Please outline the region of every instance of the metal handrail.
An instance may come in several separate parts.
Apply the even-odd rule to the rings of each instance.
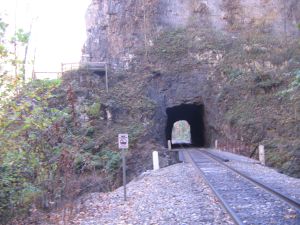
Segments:
[[[75,62],[71,63],[61,63],[61,71],[59,72],[36,72],[34,71],[32,75],[32,79],[36,79],[37,78],[37,74],[57,74],[57,78],[62,77],[65,72],[75,70],[81,69],[92,70],[103,69],[105,73],[106,92],[108,92],[108,66],[106,62]]]
[[[61,66],[61,73],[63,76],[63,73],[67,71],[71,71],[77,69],[83,69],[92,70],[103,69],[105,73],[106,93],[107,91],[108,93],[108,67],[106,62],[79,62],[74,63],[62,63]],[[66,66],[70,67],[68,68],[70,69],[65,69]]]
[[[105,62],[85,62],[81,63],[75,62],[76,63],[72,62],[74,63],[62,63],[61,66],[62,73],[66,72],[67,71],[73,70],[81,68],[93,68],[98,69],[96,68],[102,69],[100,68],[106,69],[107,65],[107,63]]]
[[[60,78],[62,76],[62,72],[58,72],[50,71],[52,72],[40,71],[33,71],[32,74],[32,78],[33,80],[38,79],[39,76],[37,75],[48,74],[56,74],[56,78]]]

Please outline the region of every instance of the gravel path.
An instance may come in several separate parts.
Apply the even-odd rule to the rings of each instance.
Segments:
[[[226,152],[215,150],[210,149],[209,152],[214,153],[212,154],[231,160],[227,164],[249,176],[275,189],[279,192],[284,194],[290,197],[299,202],[300,202],[300,179],[290,177],[284,174],[279,173],[274,169],[261,165],[258,161],[242,156],[233,154],[233,153]]]
[[[278,224],[293,225],[300,224],[300,212],[286,203],[280,200],[276,197],[243,178],[217,162],[204,153],[204,151],[194,150],[190,149],[189,152],[195,163],[205,175],[206,179],[211,183],[214,188],[234,212],[241,221],[240,223],[247,224]]]
[[[203,224],[207,225],[212,224],[233,224],[231,220],[221,207],[208,187],[190,164],[183,163],[174,165],[157,171],[153,171],[145,173],[138,178],[127,185],[128,201],[123,202],[123,189],[122,187],[110,193],[96,193],[85,196],[81,201],[80,212],[67,224],[95,225],[110,224],[108,225],[121,224],[146,224],[166,224],[170,225],[175,224],[183,224],[198,225]]]

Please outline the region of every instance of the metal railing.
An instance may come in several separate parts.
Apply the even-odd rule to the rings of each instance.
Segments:
[[[53,75],[55,75],[55,78],[58,79],[62,77],[62,72],[47,72],[41,71],[37,72],[35,70],[32,74],[32,80],[41,79],[49,78],[53,78]]]
[[[94,70],[105,71],[107,70],[107,63],[105,62],[86,62],[80,63],[77,62],[73,63],[62,63],[61,66],[61,72],[63,73],[69,71],[80,69]]]
[[[62,63],[61,66],[61,71],[59,72],[36,72],[34,71],[32,75],[32,79],[34,80],[36,79],[40,79],[40,77],[44,78],[48,78],[53,77],[53,74],[56,74],[56,78],[61,78],[65,72],[71,71],[74,70],[83,69],[89,71],[100,71],[105,73],[105,80],[106,92],[108,92],[108,67],[106,62],[82,62],[80,63],[77,62],[73,63]]]
[[[74,63],[62,63],[61,66],[61,74],[63,75],[64,72],[80,69],[84,69],[90,71],[101,71],[105,72],[105,78],[106,92],[108,92],[108,67],[106,62],[83,62],[79,63],[78,62]]]

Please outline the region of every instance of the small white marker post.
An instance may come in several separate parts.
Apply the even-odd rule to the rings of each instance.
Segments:
[[[171,140],[168,140],[168,150],[171,150],[172,148]]]
[[[122,151],[122,161],[123,175],[123,179],[124,195],[124,201],[127,201],[126,188],[126,182],[127,184],[126,177],[126,162],[125,153],[125,149],[128,149],[129,146],[128,141],[128,134],[120,134],[118,135],[118,139],[119,149],[123,150]]]
[[[218,149],[218,140],[215,140],[215,149]]]
[[[157,151],[153,151],[153,169],[154,171],[159,169],[160,168],[159,165],[159,159],[158,152]]]
[[[265,153],[264,146],[263,145],[259,145],[259,160],[263,166],[264,164],[265,166]]]

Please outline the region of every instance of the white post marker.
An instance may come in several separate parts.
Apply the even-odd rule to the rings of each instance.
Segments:
[[[153,170],[158,170],[160,168],[159,165],[159,156],[157,151],[153,151]]]
[[[215,140],[215,149],[218,149],[218,140]]]
[[[265,166],[265,153],[264,146],[263,145],[259,145],[259,160],[263,166],[264,164]]]
[[[127,199],[126,190],[126,182],[127,184],[126,177],[126,162],[125,153],[125,149],[128,149],[129,145],[128,142],[128,134],[119,134],[118,137],[118,141],[119,149],[123,150],[122,151],[122,161],[123,175],[123,179],[124,195],[124,201],[128,200]]]
[[[171,140],[168,140],[168,150],[171,150],[172,148]]]

